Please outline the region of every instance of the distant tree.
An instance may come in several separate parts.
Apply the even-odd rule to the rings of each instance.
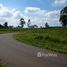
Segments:
[[[49,26],[47,22],[45,24],[46,29],[47,28],[49,27]]]
[[[6,28],[8,28],[8,22],[6,22],[2,25]]]
[[[13,26],[9,26],[9,29],[13,29],[14,27]]]
[[[3,28],[3,25],[0,24],[0,28]]]
[[[20,28],[19,24],[17,27]]]
[[[63,8],[60,12],[60,22],[61,22],[63,27],[66,27],[67,23],[67,6]]]
[[[34,28],[38,28],[38,26],[36,25],[34,25],[33,24]]]
[[[28,27],[31,28],[31,29],[35,27],[32,25]]]
[[[38,26],[36,25],[33,25],[29,26],[29,28],[38,28]]]
[[[41,29],[44,27],[40,26]]]
[[[31,23],[30,19],[29,19],[27,25],[29,29]]]
[[[20,24],[22,28],[23,28],[23,27],[25,23],[25,22],[24,18],[21,18],[20,20]]]
[[[15,28],[19,28],[17,29],[21,28],[19,25]]]

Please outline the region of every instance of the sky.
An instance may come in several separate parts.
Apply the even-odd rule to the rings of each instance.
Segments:
[[[27,23],[29,18],[31,21],[31,25],[34,25],[35,24],[39,26],[40,27],[41,26],[45,26],[46,21],[50,26],[61,26],[61,23],[59,22],[60,10],[62,10],[66,5],[67,7],[67,0],[0,0],[0,24],[3,24],[4,22],[8,22],[9,25],[18,26],[20,24],[20,20],[19,22],[20,18],[24,18],[26,22],[25,27],[27,27]]]

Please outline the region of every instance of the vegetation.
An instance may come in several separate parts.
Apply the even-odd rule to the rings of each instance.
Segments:
[[[6,22],[2,25],[5,25],[2,27],[7,28],[8,28],[8,22]]]
[[[67,53],[67,28],[49,28],[45,29],[32,29],[25,31],[27,32],[23,34],[23,31],[22,34],[18,34],[14,35],[15,39],[28,44],[32,45],[37,47],[44,48],[56,51],[58,52]],[[61,33],[62,33],[62,34],[61,35]]]
[[[42,28],[41,26],[41,29],[36,29],[39,27],[36,25],[30,25],[31,23],[29,22],[31,22],[29,18],[28,22],[27,26],[28,24],[28,28],[24,29],[23,27],[24,27],[25,22],[24,18],[21,18],[20,21],[21,28],[18,24],[18,27],[14,28],[13,26],[8,26],[8,22],[5,22],[2,26],[0,23],[0,34],[3,33],[18,32],[20,32],[20,34],[17,34],[13,36],[17,39],[15,40],[18,40],[25,43],[35,46],[48,49],[53,50],[58,52],[67,53],[67,28],[63,28],[61,27],[62,28],[55,27],[57,28],[52,28],[47,24],[49,23],[45,23],[45,27],[47,28]],[[61,10],[60,15],[60,20],[63,26],[66,27],[67,25],[67,6],[62,9],[64,10]]]
[[[2,26],[0,23],[0,29],[7,28],[8,28],[8,22],[5,22]]]
[[[0,67],[6,67],[6,64],[2,63],[2,59],[0,59]]]
[[[23,29],[25,22],[24,18],[21,18],[20,20],[20,24]]]
[[[36,24],[32,25],[31,24],[31,20],[29,18],[27,25],[28,28],[38,28],[38,26]]]
[[[66,27],[67,25],[67,6],[63,8],[60,13],[60,22],[61,22],[63,27]]]
[[[45,24],[46,29],[47,28],[49,27],[49,26],[47,22]]]
[[[0,63],[0,67],[5,67],[5,65],[1,64]]]
[[[27,26],[29,29],[31,22],[29,18],[27,25]]]
[[[18,32],[22,32],[23,30],[23,32],[27,30],[28,29],[24,29],[20,28],[21,29],[17,28],[1,28],[0,30],[0,34],[7,33],[11,33]]]

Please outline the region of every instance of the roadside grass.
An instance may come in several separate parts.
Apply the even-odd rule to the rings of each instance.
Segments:
[[[0,67],[5,67],[5,65],[4,64],[0,64]]]
[[[0,29],[0,34],[7,33],[9,33],[20,32],[26,31],[28,29],[21,29],[15,28],[11,29],[7,28],[4,28]]]
[[[25,31],[27,32],[23,34],[23,32],[18,34],[15,34],[14,37],[15,39],[24,43],[32,45],[37,47],[49,49],[57,52],[63,53],[67,53],[67,28],[50,28],[46,29],[32,29]]]

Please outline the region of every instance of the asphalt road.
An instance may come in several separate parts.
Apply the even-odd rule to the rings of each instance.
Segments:
[[[9,33],[7,34],[0,34],[0,59],[2,59],[2,62],[6,64],[7,66],[8,67],[67,67],[67,54],[55,53],[57,52],[50,51],[46,49],[43,49],[31,46],[25,44],[17,41],[15,39],[14,40],[12,36],[13,34],[14,33]],[[54,55],[51,56],[47,55],[50,53]],[[41,51],[42,55],[39,54],[38,56],[39,51],[40,53]]]

